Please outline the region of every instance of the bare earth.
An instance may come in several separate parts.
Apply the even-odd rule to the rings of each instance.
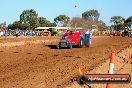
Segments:
[[[0,45],[5,44],[1,47],[0,48],[0,88],[64,88],[71,85],[74,81],[73,79],[79,74],[78,72],[78,68],[79,66],[83,66],[87,69],[95,68],[108,60],[110,52],[113,48],[117,53],[121,51],[119,50],[125,49],[130,45],[132,44],[132,38],[124,37],[92,37],[92,44],[90,48],[83,48],[63,49],[51,49],[50,46],[46,45],[47,44],[51,45],[57,43],[55,42],[59,39],[55,37],[49,38],[51,37],[36,37],[34,38],[20,38],[4,39],[0,39]],[[12,46],[6,46],[6,44],[10,44],[12,43],[10,42],[24,42],[26,41],[29,43],[24,43],[24,45],[15,46],[11,47]],[[42,42],[35,44],[28,41],[38,41],[36,40],[41,40]],[[45,44],[44,40],[50,40],[48,41],[50,42]],[[127,55],[130,51],[126,52],[123,52]],[[77,87],[70,87],[73,88],[79,88]],[[131,74],[132,76],[132,72],[128,72]],[[130,87],[125,87],[128,88]]]

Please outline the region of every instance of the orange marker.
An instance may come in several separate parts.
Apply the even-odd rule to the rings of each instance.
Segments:
[[[115,57],[115,51],[112,51],[110,57],[110,61],[109,70],[109,74],[113,74],[114,65]]]
[[[86,70],[85,70],[81,67],[79,67],[79,71],[80,75],[84,75],[83,76],[86,74]]]
[[[114,67],[115,55],[115,51],[112,51],[110,57],[109,72],[109,74],[113,74]],[[111,84],[107,84],[106,87],[107,88],[111,88]]]

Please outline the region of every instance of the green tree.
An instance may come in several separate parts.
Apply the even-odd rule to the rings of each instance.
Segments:
[[[20,20],[21,24],[27,25],[29,30],[31,30],[36,27],[38,22],[37,17],[38,15],[34,9],[30,9],[32,10],[24,10],[20,16]]]
[[[6,27],[9,29],[13,29],[13,25],[11,24],[10,24]]]
[[[114,16],[110,18],[112,19],[109,21],[115,24],[113,25],[115,25],[119,24],[124,23],[125,20],[126,19],[121,16]]]
[[[123,29],[127,26],[123,23],[119,24],[118,24],[114,26],[114,29],[118,31]]]
[[[128,17],[125,21],[125,23],[130,24],[132,24],[132,16]]]
[[[60,15],[58,16],[53,20],[55,21],[57,25],[63,26],[67,26],[67,25],[70,20],[70,18],[68,16],[64,15]]]
[[[2,22],[4,23],[0,23],[0,28],[6,28],[6,22]]]
[[[56,27],[57,26],[55,22],[50,22],[45,26],[50,27]]]
[[[29,27],[28,26],[24,24],[20,24],[22,23],[19,21],[14,21],[13,23],[8,25],[8,29],[12,29],[13,30],[19,28],[17,29],[25,30]]]
[[[115,25],[112,25],[115,31],[116,30],[120,30],[124,28],[125,26],[124,22],[125,20],[126,19],[121,16],[114,16],[112,17],[111,18],[110,22],[111,22]]]
[[[18,28],[21,29],[21,25],[20,21],[14,21],[13,23],[8,25],[8,29],[12,29],[13,30]]]
[[[46,19],[47,18],[42,17],[38,17],[38,24],[39,22],[38,26],[45,27],[55,27],[56,25],[56,23],[55,22],[51,22]]]
[[[91,9],[93,10],[86,11],[83,13],[82,14],[82,18],[86,20],[98,21],[100,15],[98,11],[98,10]]]
[[[46,27],[48,23],[48,20],[46,18],[42,17],[38,17],[38,21],[39,25],[37,26]]]

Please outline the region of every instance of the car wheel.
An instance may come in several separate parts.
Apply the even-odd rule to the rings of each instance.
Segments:
[[[68,48],[71,49],[72,47],[72,43],[70,41],[68,44]]]
[[[80,36],[78,43],[78,47],[81,48],[84,46],[84,42],[82,38]]]
[[[56,47],[58,50],[60,48],[59,44],[57,44]]]

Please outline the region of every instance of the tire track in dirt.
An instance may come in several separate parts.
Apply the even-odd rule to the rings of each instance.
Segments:
[[[97,65],[101,64],[108,58],[110,50],[114,48],[117,50],[119,50],[125,47],[131,43],[132,39],[128,38],[116,37],[99,37],[92,39],[92,46],[89,48],[83,48],[63,49],[50,49],[47,47],[41,44],[33,45],[29,45],[9,48],[4,48],[0,50],[5,52],[0,52],[1,55],[0,60],[1,65],[0,66],[0,78],[2,78],[0,81],[0,87],[5,88],[9,88],[7,87],[14,88],[12,87],[19,88],[21,87],[26,88],[56,88],[61,87],[63,88],[69,84],[69,82],[68,81],[75,77],[78,73],[78,67],[82,65],[86,68],[91,69]],[[18,52],[16,53],[13,52]]]

